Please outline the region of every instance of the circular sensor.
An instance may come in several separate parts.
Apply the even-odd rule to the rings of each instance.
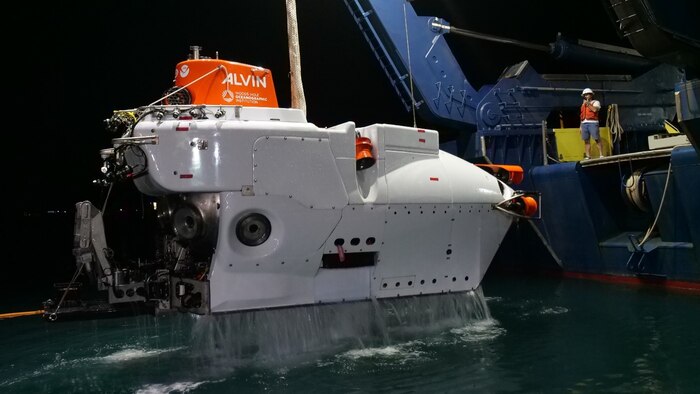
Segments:
[[[201,214],[196,210],[189,206],[185,206],[178,209],[173,216],[173,230],[180,239],[190,241],[196,239],[203,233],[204,225]]]
[[[248,246],[257,246],[262,244],[269,238],[271,227],[270,221],[263,215],[258,213],[252,213],[239,220],[236,229],[236,234],[239,241]]]

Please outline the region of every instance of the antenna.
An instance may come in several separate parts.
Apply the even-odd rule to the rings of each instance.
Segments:
[[[200,51],[202,50],[202,46],[198,46],[194,45],[196,46],[190,46],[189,48],[192,52],[191,54],[193,59],[195,60],[200,59]]]

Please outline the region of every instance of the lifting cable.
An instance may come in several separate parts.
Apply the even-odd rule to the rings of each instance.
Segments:
[[[306,104],[302,81],[301,70],[300,50],[298,26],[296,4],[296,0],[286,0],[286,12],[288,41],[288,45],[290,64],[291,94],[292,108],[301,109],[306,116]]]
[[[59,302],[54,310],[48,317],[51,322],[55,321],[59,318],[57,314],[69,291],[71,287],[81,272],[86,262],[83,262],[78,268],[75,273],[65,290]]]
[[[75,273],[65,290],[55,310],[48,316],[49,320],[53,321],[57,320],[57,314],[61,306],[64,301],[67,294],[73,284],[82,270],[85,263],[83,262],[78,268]],[[33,311],[18,312],[1,314],[0,315],[0,320],[18,317],[36,315],[45,313],[45,310],[37,310]]]
[[[173,91],[157,100],[156,100],[148,105],[146,107],[150,107],[154,105],[159,102],[160,102],[173,95],[201,80],[211,74],[222,69],[224,67],[222,66],[218,66],[213,69],[194,80],[183,86]]]
[[[656,216],[652,224],[648,229],[643,239],[639,242],[638,246],[641,248],[643,244],[647,242],[656,226],[658,220],[663,207],[671,175],[672,162],[669,162],[669,166],[667,172],[666,180],[665,183],[664,188],[657,212]]]
[[[408,31],[407,16],[406,5],[405,1],[403,5],[404,21],[404,25],[406,38],[407,52],[407,57],[409,72],[409,79],[410,87],[411,101],[413,120],[413,128],[417,127],[416,116],[416,104],[414,94],[413,78],[412,73],[411,60],[409,38]]]

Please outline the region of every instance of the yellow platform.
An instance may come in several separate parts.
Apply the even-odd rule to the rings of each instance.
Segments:
[[[583,159],[584,151],[584,141],[581,139],[580,128],[562,128],[560,129],[554,129],[558,155],[558,160],[561,162],[579,161]],[[610,156],[612,151],[610,128],[604,127],[600,127],[600,134],[603,147],[603,152],[605,156]],[[600,156],[597,145],[593,139],[591,139],[591,157],[595,158]]]

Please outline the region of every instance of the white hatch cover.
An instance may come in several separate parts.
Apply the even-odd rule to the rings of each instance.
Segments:
[[[338,170],[327,138],[315,138],[270,136],[260,138],[254,143],[253,162],[254,187],[256,195],[277,195],[286,196],[299,202],[304,206],[317,209],[342,209],[348,202],[348,198]]]

